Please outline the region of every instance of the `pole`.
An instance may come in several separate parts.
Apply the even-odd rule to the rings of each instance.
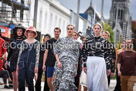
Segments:
[[[33,23],[34,21],[33,25],[36,29],[37,25],[37,16],[38,4],[38,0],[35,0],[34,11],[34,16]]]
[[[117,25],[118,21],[118,4],[117,4],[116,17],[116,18],[115,30],[114,33],[115,31],[114,38],[114,43],[116,46],[116,39],[117,41],[116,37],[116,33],[117,29],[116,31],[118,24]]]
[[[93,25],[95,25],[96,16],[95,12],[96,8],[96,4],[94,7],[95,7],[94,10],[94,14]]]
[[[78,31],[79,21],[79,17],[80,5],[80,0],[78,0],[77,10],[77,14],[76,23],[76,31]]]
[[[102,0],[102,1],[101,5],[102,3],[101,8],[101,24],[103,20],[103,14],[104,4],[104,0]]]

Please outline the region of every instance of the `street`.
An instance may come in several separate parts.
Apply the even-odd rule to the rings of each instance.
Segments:
[[[113,91],[116,84],[116,80],[111,80],[111,85],[110,83],[109,91]],[[4,86],[2,85],[0,85],[0,91],[13,91],[13,89],[3,89]],[[43,91],[44,82],[42,82],[42,89]],[[136,85],[135,83],[134,90],[135,91],[136,91]],[[26,86],[26,91],[28,91],[28,88]]]

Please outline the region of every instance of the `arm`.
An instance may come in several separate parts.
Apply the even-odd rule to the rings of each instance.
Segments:
[[[115,67],[116,55],[115,48],[113,48],[112,51],[111,55],[112,57],[111,68],[111,72],[114,73],[115,71]]]
[[[104,53],[105,51],[104,57],[106,64],[107,70],[110,70],[111,68],[111,61],[110,63],[111,59],[110,61],[111,55],[110,54],[110,50],[111,49],[107,48],[107,44],[109,48],[110,43],[106,40],[105,39],[104,46]]]
[[[61,41],[61,39],[58,39],[55,44],[54,46],[53,44],[53,49],[56,60],[58,64],[58,67],[61,68],[62,66],[61,62],[59,60],[59,55],[57,54],[60,54],[60,46],[62,45],[59,45]]]
[[[85,73],[87,72],[86,63],[87,58],[88,54],[88,45],[87,41],[89,40],[86,40],[84,45],[83,46],[82,50],[81,51],[81,58],[83,65],[83,69]]]
[[[9,59],[11,56],[13,52],[13,48],[12,50],[11,46],[14,47],[13,46],[11,43],[13,42],[11,41],[10,43],[11,47],[10,45],[9,47],[7,60],[9,63],[10,60]]]
[[[120,69],[121,65],[122,64],[118,63],[118,76],[121,76],[121,72]]]
[[[2,54],[3,54],[2,58],[5,60],[7,60],[7,53],[6,55],[7,49],[6,48],[2,46]],[[5,44],[5,41],[2,41],[2,45]]]
[[[2,46],[2,55],[3,54],[2,58],[5,60],[7,60],[7,52],[6,48]],[[5,63],[5,68],[7,68],[7,65]],[[5,41],[3,41],[2,44],[3,45],[4,42],[5,44]],[[6,62],[8,65],[7,61]]]
[[[120,53],[118,56],[117,62],[119,63],[117,63],[118,69],[118,76],[121,76],[121,71],[120,70],[122,62],[122,57]]]
[[[86,69],[86,63],[88,51],[88,45],[87,47],[88,44],[86,39],[84,46],[83,44],[83,47],[81,51],[81,59],[84,65],[83,65]]]
[[[20,57],[22,53],[24,48],[23,43],[25,42],[22,41],[19,51],[18,59],[17,62],[17,66],[19,63]]]
[[[38,71],[39,59],[40,48],[40,44],[39,41],[36,47],[36,58],[35,69],[35,73],[39,72]]]
[[[46,71],[46,67],[45,64],[47,59],[48,53],[48,49],[46,49],[44,54],[43,63],[43,70]]]
[[[11,61],[9,59],[11,56],[13,52],[13,49],[9,47],[9,50],[7,60],[5,64],[5,68],[7,69],[8,62]]]
[[[56,59],[58,64],[58,67],[61,68],[62,66],[62,65],[59,60],[58,54],[55,54]]]
[[[39,63],[39,57],[40,53],[39,55],[40,51],[40,43],[38,41],[38,44],[36,48],[36,64],[34,65],[38,67]]]

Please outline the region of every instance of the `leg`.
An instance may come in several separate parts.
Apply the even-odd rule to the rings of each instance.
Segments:
[[[26,75],[26,82],[28,85],[28,87],[29,91],[34,91],[34,83],[33,85],[34,72],[32,71],[27,70]]]
[[[54,67],[47,67],[47,79],[48,85],[51,91],[53,91],[54,87],[52,83],[53,83],[54,77],[53,79],[53,74],[55,70]]]
[[[134,84],[135,82],[136,76],[130,76],[128,80],[128,90],[126,91],[133,91]]]
[[[18,88],[18,70],[16,70],[16,88]]]
[[[49,88],[47,82],[47,70],[45,73],[45,78],[44,87],[44,91],[49,91]]]
[[[110,80],[111,76],[108,76],[108,88],[110,84]]]
[[[70,74],[72,73],[68,71],[64,72],[63,71],[62,77],[60,82],[59,89],[56,91],[76,91],[76,87],[74,83],[74,74]]]
[[[78,91],[81,91],[80,79],[80,76],[79,78],[79,82]]]
[[[42,68],[39,68],[38,71],[38,79],[37,79],[35,87],[36,91],[41,91],[41,83],[42,75],[43,71]]]
[[[117,81],[114,91],[121,91],[121,84],[120,77],[118,75],[118,71],[116,67],[116,83]]]
[[[17,91],[17,86],[16,81],[17,83],[16,75],[16,71],[12,72],[13,84],[14,91]]]
[[[18,77],[19,81],[19,91],[25,91],[25,77],[26,73],[24,68],[20,69],[19,68],[19,73]]]
[[[102,58],[96,58],[98,57],[94,58],[93,62],[94,60],[93,64],[94,63],[95,68],[94,66],[93,71],[94,69],[93,73],[94,77],[93,75],[93,91],[108,91],[108,83],[106,71],[106,64],[104,59]],[[88,77],[89,79],[89,74]]]
[[[4,78],[3,79],[4,85],[7,85],[7,81],[9,77],[8,71],[7,70],[3,70],[1,71],[0,72],[0,77]]]
[[[121,91],[127,91],[128,86],[127,88],[128,79],[128,76],[121,76]]]
[[[47,82],[50,89],[51,91],[52,87],[52,77],[48,77],[50,78],[47,78]]]
[[[87,91],[87,87],[83,86],[84,90],[85,91]]]

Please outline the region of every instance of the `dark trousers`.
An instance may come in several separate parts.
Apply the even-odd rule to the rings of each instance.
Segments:
[[[49,89],[47,81],[47,71],[45,71],[45,78],[44,87],[44,91],[49,91]],[[46,68],[47,70],[47,67]]]
[[[41,91],[41,81],[43,72],[42,68],[39,68],[38,71],[38,77],[36,82],[35,89],[37,91]]]
[[[3,79],[4,84],[7,84],[7,79],[9,78],[9,74],[7,70],[3,70],[1,71],[0,72],[0,77],[4,78]]]
[[[107,76],[108,81],[108,85],[109,87],[110,83],[111,76]]]
[[[118,75],[118,71],[116,67],[116,83],[117,81],[114,91],[121,91],[121,86],[120,77]]]
[[[78,64],[77,75],[75,78],[75,84],[77,88],[77,90],[75,91],[78,91],[79,81],[79,79],[81,71],[81,66],[80,61]]]
[[[35,87],[36,91],[41,91],[41,82],[43,71],[41,66],[38,70],[38,78],[36,82],[36,86]],[[44,91],[49,91],[49,88],[47,82],[47,77],[45,76]],[[46,72],[45,73],[46,75]]]
[[[30,71],[30,70],[24,67],[25,68],[19,69],[19,77],[18,75],[19,79],[19,91],[25,91],[25,81],[26,79],[26,83],[28,84],[28,90],[30,91],[34,91],[34,86],[33,81],[34,75],[34,71]]]

